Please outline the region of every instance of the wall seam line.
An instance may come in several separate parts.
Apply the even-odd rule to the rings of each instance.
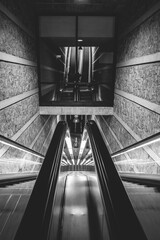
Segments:
[[[105,141],[107,146],[110,150],[110,154],[114,153],[113,152],[106,137],[102,129],[98,120],[96,116],[95,117],[94,119],[98,126],[104,140]]]
[[[134,133],[132,129],[125,123],[124,122],[114,111],[114,116],[118,121],[126,130],[137,142],[143,140],[135,133]],[[152,151],[150,147],[146,146],[142,148],[147,152],[147,153],[153,160],[154,161],[160,166],[159,158],[156,153]]]
[[[2,110],[15,104],[21,101],[34,95],[38,93],[38,88],[36,88],[36,89],[28,91],[18,95],[12,97],[4,100],[0,101],[0,110]]]
[[[106,121],[103,115],[102,117],[108,128],[114,138],[122,150],[124,147],[123,145],[122,145],[117,137],[111,128]],[[124,154],[128,161],[129,160],[130,160],[129,156],[126,154]]]
[[[11,140],[16,141],[26,130],[36,119],[39,115],[39,111],[32,117],[31,117],[29,121],[16,133],[10,138]],[[6,152],[9,148],[10,147],[6,145],[0,149],[0,157],[2,157]]]
[[[127,28],[128,29],[124,31],[119,38],[119,40],[120,40],[131,32],[135,29],[140,25],[144,23],[146,20],[150,18],[160,10],[160,3],[155,4],[151,9],[150,9],[139,18],[132,24]]]
[[[33,61],[28,60],[17,56],[14,56],[14,55],[3,52],[0,52],[0,61],[5,62],[16,64],[28,66],[35,67],[37,67],[37,63]]]
[[[0,11],[4,14],[15,24],[19,27],[26,33],[31,37],[34,38],[34,36],[30,30],[28,30],[28,28],[22,23],[21,22],[17,17],[13,14],[1,3],[0,4]]]
[[[44,129],[51,117],[50,115],[44,124],[36,137],[30,146],[31,149],[33,149],[35,144],[37,141],[40,135]]]
[[[151,102],[142,98],[138,97],[134,95],[121,90],[115,89],[115,94],[120,96],[134,103],[135,104],[136,104],[147,109],[148,110],[153,112],[159,115],[160,115],[160,106],[157,104]]]
[[[143,56],[132,58],[128,60],[119,62],[118,64],[117,62],[116,68],[121,68],[134,66],[139,65],[150,64],[158,62],[160,62],[160,52],[156,52],[158,53],[155,53]]]

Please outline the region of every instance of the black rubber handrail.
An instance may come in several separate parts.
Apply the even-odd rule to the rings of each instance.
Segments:
[[[43,164],[42,166],[35,185],[25,212],[17,232],[14,239],[17,240],[27,239],[30,240],[48,240],[48,234],[52,212],[53,201],[54,201],[56,187],[59,171],[61,159],[65,136],[67,126],[65,122],[61,121],[57,125]]]
[[[95,122],[91,120],[87,124],[87,128],[89,136],[93,154],[95,161],[96,169],[99,181],[100,188],[107,220],[109,230],[110,240],[121,240],[119,239],[128,240],[136,240],[134,239],[148,240],[140,224],[132,206],[119,176],[109,153],[105,143],[97,126]]]
[[[38,174],[39,173],[34,173],[30,172],[32,173],[26,173],[28,174],[24,173],[8,174],[1,174],[0,177],[0,187],[3,187],[14,184],[21,183],[34,180],[37,178]]]
[[[119,174],[122,180],[134,183],[141,184],[154,187],[160,187],[160,176],[156,174],[149,174],[139,173],[135,173],[129,172],[131,173],[123,172],[124,173],[120,172],[119,173]]]

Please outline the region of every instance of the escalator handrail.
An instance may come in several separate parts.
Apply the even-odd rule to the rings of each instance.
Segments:
[[[86,125],[91,145],[93,156],[95,160],[96,169],[99,181],[100,188],[107,220],[108,224],[110,239],[113,240],[120,240],[118,239],[129,240],[127,239],[133,240],[137,239],[146,240],[147,238],[140,224],[132,206],[125,190],[122,182],[115,167],[99,129],[95,121],[90,120]]]
[[[18,149],[26,152],[36,156],[40,158],[44,158],[44,155],[41,154],[31,149],[20,144],[16,142],[1,135],[0,136],[0,142],[2,142],[2,143],[14,148],[17,148]]]
[[[0,187],[4,187],[10,185],[18,183],[21,183],[34,180],[37,178],[38,174],[37,172],[33,173],[35,172],[25,173],[24,171],[24,173],[8,174],[1,174],[0,179]]]
[[[56,190],[56,186],[59,172],[60,165],[66,130],[67,126],[64,121],[60,121],[57,125],[52,139],[45,158],[43,163],[39,174],[33,190],[28,204],[17,232],[14,239],[17,240],[27,239],[34,240],[41,240],[48,239],[48,234],[49,230],[52,211],[53,202],[55,197]]]
[[[111,154],[111,156],[112,158],[125,153],[133,150],[139,148],[143,147],[152,143],[152,142],[159,141],[160,139],[160,133],[156,133],[158,134],[155,134],[147,138],[137,142],[133,144],[122,149]]]

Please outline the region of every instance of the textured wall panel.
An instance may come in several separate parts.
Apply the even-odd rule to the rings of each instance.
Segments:
[[[104,116],[105,120],[108,125],[112,130],[121,144],[122,144],[123,148],[128,146],[136,142],[136,141],[130,134],[121,124],[114,116]]]
[[[35,52],[35,45],[33,39],[29,36],[15,24],[7,17],[2,13],[0,11],[0,51],[3,52],[16,56],[29,60],[36,61]]]
[[[34,116],[39,109],[39,106],[38,95],[36,94],[32,96],[23,100],[0,111],[0,123],[1,121],[0,128],[0,134],[10,138],[27,123],[32,116]]]
[[[114,109],[116,113],[131,129],[134,132],[141,138],[143,139],[154,134],[159,132],[160,130],[160,115],[157,114],[151,111],[120,96],[116,95],[115,94]]]
[[[3,100],[4,100],[22,93],[33,89],[36,88],[37,88],[38,77],[37,76],[37,69],[34,67],[26,66],[15,64],[4,62],[0,62],[0,101]]]
[[[48,118],[47,116],[41,116],[39,115],[35,120],[21,135],[17,140],[17,142],[29,148],[32,143],[37,136],[40,131],[44,125]],[[1,157],[7,159],[8,158],[12,157],[14,158],[18,157],[22,158],[26,153],[20,150],[15,149],[10,147],[6,153]]]
[[[97,116],[97,118],[101,127],[102,130],[107,141],[109,145],[111,150],[113,151],[111,152],[115,152],[119,150],[120,150],[120,146],[119,145],[111,133],[103,118],[99,116]]]
[[[120,171],[141,172],[151,174],[155,174],[159,172],[160,168],[156,163],[146,152],[143,148],[142,149],[138,149],[127,153],[128,157],[131,160],[127,160],[125,155],[123,154],[113,158],[114,162],[119,162],[115,164]],[[114,116],[104,116],[105,120],[98,116],[98,120],[104,133],[107,140],[112,151],[113,152],[120,150],[120,147],[110,130],[109,127],[110,127],[116,136],[117,139],[119,140],[123,147],[125,147],[134,143],[136,142],[133,138],[126,130],[117,120]],[[140,162],[136,163],[137,159]]]
[[[28,4],[30,2],[27,0],[28,1],[23,1],[23,5],[22,2],[22,0],[0,0],[0,1],[3,5],[4,6],[15,16],[31,31],[34,32],[35,22],[34,24],[35,19],[35,15],[34,13],[33,6]]]
[[[115,86],[116,88],[135,95],[142,98],[157,104],[160,104],[160,63],[156,63],[152,64],[148,64],[129,67],[122,68],[118,68],[116,74],[116,82]]]
[[[46,155],[46,153],[50,144],[53,134],[57,124],[57,121],[55,121],[56,116],[54,116],[52,122],[54,122],[54,123],[51,127],[52,129],[50,133],[49,131],[49,138],[47,135],[47,141],[45,138],[45,143],[44,143],[42,148],[41,149],[41,153],[44,155]]]
[[[33,150],[38,151],[36,152],[41,152],[41,153],[42,155],[46,153],[42,152],[41,151],[41,149],[45,140],[46,140],[46,138],[49,132],[53,122],[53,119],[56,117],[52,116],[51,116],[48,121],[47,123],[40,134],[40,136],[39,136],[37,141],[36,142],[33,147]]]
[[[126,38],[120,43],[118,51],[118,62],[121,61],[126,61],[133,58],[147,55],[152,54],[158,52],[160,52],[160,43],[159,39],[160,31],[160,12],[158,12],[130,33],[128,34],[127,38]]]

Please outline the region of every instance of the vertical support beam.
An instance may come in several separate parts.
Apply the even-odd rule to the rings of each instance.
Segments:
[[[76,15],[76,28],[75,37],[76,45],[75,43],[76,51],[76,58],[75,65],[76,67],[75,68],[75,72],[77,75],[78,71],[78,15]],[[77,79],[76,80],[77,82]]]
[[[79,63],[78,70],[79,74],[81,74],[82,76],[83,66],[83,60],[84,52],[83,47],[80,51],[79,49]]]

